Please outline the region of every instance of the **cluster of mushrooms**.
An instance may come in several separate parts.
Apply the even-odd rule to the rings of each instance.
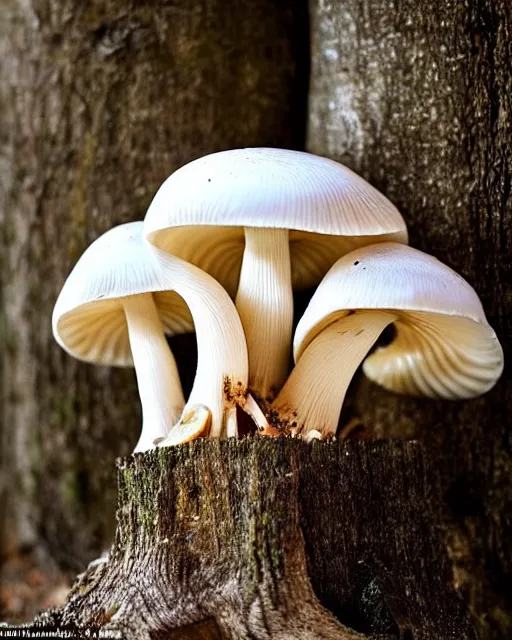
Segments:
[[[403,218],[393,204],[366,181],[339,163],[307,153],[269,148],[251,148],[220,152],[195,160],[173,173],[156,193],[144,221],[123,224],[108,231],[88,247],[65,282],[53,312],[53,332],[58,343],[75,358],[98,364],[135,367],[143,414],[143,428],[135,451],[183,443],[198,437],[232,437],[238,434],[237,406],[252,416],[259,434],[300,436],[306,439],[334,437],[348,384],[363,360],[363,372],[373,381],[397,393],[455,400],[474,397],[489,391],[503,370],[503,351],[474,290],[463,278],[435,258],[407,246],[407,231]],[[176,363],[164,336],[196,330],[198,353],[197,371],[190,397],[185,401]],[[294,303],[292,291],[318,286],[292,337]],[[368,354],[385,328],[394,324],[394,340]],[[295,367],[291,370],[292,341]]]

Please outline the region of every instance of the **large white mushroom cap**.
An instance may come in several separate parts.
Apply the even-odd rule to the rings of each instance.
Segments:
[[[389,345],[379,348],[366,359],[363,365],[364,373],[377,383],[392,391],[409,394],[450,399],[469,398],[485,393],[496,383],[503,370],[503,351],[495,333],[487,321],[480,301],[475,291],[462,277],[433,257],[406,246],[393,243],[385,243],[361,248],[343,257],[333,266],[319,286],[297,327],[294,340],[294,354],[297,362],[307,347],[325,328],[353,311],[383,310],[397,316],[394,325],[397,335]]]
[[[118,226],[108,231],[89,246],[77,263],[65,283],[56,303],[52,319],[53,331],[56,341],[69,353],[80,360],[108,365],[133,366],[133,362],[125,313],[122,302],[124,297],[151,292],[165,332],[172,335],[193,330],[193,321],[187,306],[179,295],[170,290],[173,286],[164,275],[142,237],[143,222],[134,222]]]
[[[194,264],[214,276],[233,297],[236,292],[244,248],[244,227],[291,230],[290,237],[293,288],[306,288],[317,284],[332,264],[343,254],[359,246],[386,240],[407,243],[407,234],[405,224],[398,210],[387,198],[354,172],[334,161],[307,153],[281,149],[249,148],[220,152],[200,158],[180,168],[163,183],[150,206],[145,219],[144,233],[150,242],[162,250]]]

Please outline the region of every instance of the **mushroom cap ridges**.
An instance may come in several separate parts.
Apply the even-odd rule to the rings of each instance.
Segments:
[[[449,398],[473,397],[489,390],[499,377],[503,369],[503,352],[494,332],[487,322],[481,303],[475,291],[461,276],[435,258],[409,247],[393,243],[383,243],[362,248],[348,254],[336,262],[320,284],[297,328],[294,341],[295,359],[299,358],[306,347],[324,328],[350,311],[363,312],[370,309],[390,310],[398,315],[395,339],[387,346],[380,348],[367,358],[363,366],[364,372],[374,381],[391,390],[410,394]]]
[[[403,394],[455,400],[475,397],[484,394],[492,388],[502,374],[504,364],[502,348],[492,328],[487,324],[482,324],[466,318],[439,314],[420,313],[399,319],[395,324],[397,337],[388,345],[377,349],[363,362],[363,371],[367,377],[391,391]]]
[[[195,160],[177,170],[163,183],[150,206],[145,221],[145,236],[169,227],[193,225],[242,226],[291,229],[331,235],[378,235],[405,231],[404,221],[395,206],[382,194],[362,178],[343,165],[326,158],[298,151],[266,148],[250,148],[219,152]]]
[[[55,339],[67,351],[75,357],[86,361],[121,366],[132,366],[132,359],[125,316],[122,305],[122,299],[127,296],[152,293],[165,331],[170,334],[181,333],[193,330],[193,322],[187,307],[181,297],[172,291],[172,283],[168,282],[152,256],[151,251],[142,238],[143,222],[132,222],[115,227],[101,236],[88,247],[75,266],[65,282],[54,308],[52,322]]]
[[[232,296],[236,290],[244,246],[244,227],[279,228],[290,229],[292,276],[294,287],[307,287],[315,285],[339,256],[359,246],[384,239],[407,243],[405,222],[396,207],[382,194],[362,178],[343,165],[323,157],[291,150],[264,148],[248,148],[215,153],[198,159],[180,168],[164,182],[150,205],[144,224],[144,234],[152,244],[206,270],[224,285]]]

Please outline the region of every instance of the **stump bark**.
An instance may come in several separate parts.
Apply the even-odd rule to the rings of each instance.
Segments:
[[[462,601],[456,593],[438,519],[438,510],[420,445],[413,442],[317,442],[312,445],[289,439],[265,439],[256,437],[241,440],[203,441],[121,459],[118,466],[119,498],[116,539],[107,561],[91,568],[79,578],[63,610],[42,616],[38,624],[71,625],[117,629],[127,638],[210,638],[304,640],[318,639],[411,638],[417,640],[472,639],[477,638]]]

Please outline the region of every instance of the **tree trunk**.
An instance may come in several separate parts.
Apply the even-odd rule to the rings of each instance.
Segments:
[[[438,525],[439,508],[432,499],[429,472],[425,469],[421,447],[416,443],[355,442],[306,444],[292,439],[266,439],[257,437],[243,440],[199,441],[121,460],[119,466],[119,501],[116,540],[107,562],[94,566],[79,578],[63,610],[41,616],[39,625],[101,627],[120,630],[124,638],[210,638],[304,640],[330,639],[355,640],[371,637],[424,640],[473,639],[477,638],[451,583],[450,566]]]
[[[0,556],[43,539],[63,565],[76,569],[99,553],[111,540],[115,502],[114,457],[130,453],[137,440],[141,419],[133,371],[108,369],[79,364],[55,345],[51,332],[51,311],[63,281],[86,246],[100,234],[115,224],[142,218],[160,183],[176,168],[199,155],[232,147],[263,145],[302,147],[304,143],[308,56],[305,2],[254,0],[232,3],[221,0],[154,0],[138,4],[116,0],[4,0],[0,20],[0,261],[0,374],[1,378],[0,449]],[[186,349],[176,342],[176,350],[193,374],[194,341],[188,340]]]
[[[509,638],[512,628],[511,580],[512,574],[511,408],[512,306],[510,287],[512,281],[511,148],[512,122],[512,9],[508,0],[480,0],[476,2],[429,2],[421,0],[349,0],[340,2],[311,0],[312,48],[308,150],[347,163],[388,195],[401,208],[409,228],[411,245],[436,256],[462,274],[476,289],[505,350],[506,369],[498,387],[481,399],[458,403],[407,400],[387,393],[361,378],[354,388],[353,401],[364,422],[380,435],[419,436],[436,471],[436,485],[444,501],[444,516],[447,527],[446,542],[453,561],[456,583],[474,612],[482,638]]]

